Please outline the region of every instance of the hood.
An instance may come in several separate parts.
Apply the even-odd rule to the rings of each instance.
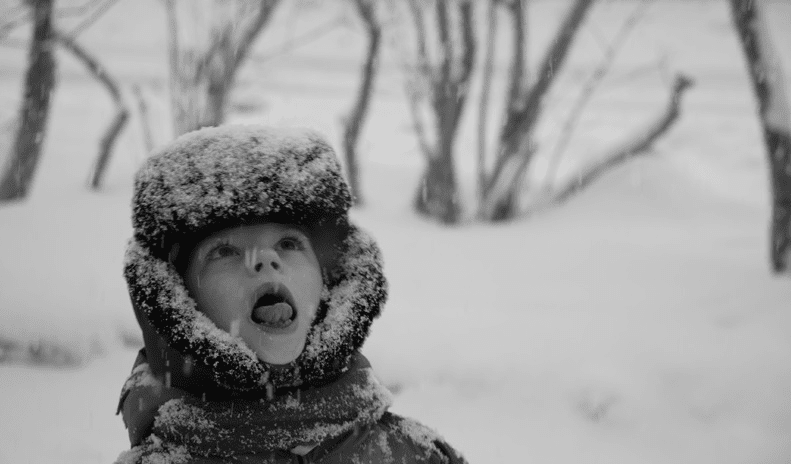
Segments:
[[[137,173],[132,208],[134,235],[127,246],[124,273],[135,312],[143,332],[149,361],[155,373],[166,374],[173,386],[189,390],[220,391],[232,394],[262,396],[272,388],[325,384],[343,373],[353,352],[362,346],[374,318],[378,317],[387,295],[380,251],[371,237],[348,220],[351,196],[332,148],[319,134],[306,130],[288,130],[254,126],[226,126],[200,130],[183,136],[150,157]],[[302,226],[311,231],[324,271],[327,288],[301,354],[290,365],[273,367],[259,360],[241,340],[218,328],[198,310],[170,256],[181,243],[193,243],[216,230],[256,221],[280,222]]]

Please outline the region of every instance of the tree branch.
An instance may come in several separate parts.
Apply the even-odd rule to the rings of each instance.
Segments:
[[[147,155],[151,154],[154,148],[153,136],[149,119],[148,107],[140,85],[136,84],[132,87],[132,91],[137,103],[138,108],[138,112],[140,116],[140,124],[141,122],[145,154]]]
[[[407,88],[407,93],[409,108],[413,123],[413,129],[415,132],[422,152],[428,161],[432,159],[434,155],[434,150],[428,140],[426,133],[425,124],[420,114],[420,98],[416,90]]]
[[[542,61],[537,74],[535,83],[530,89],[518,111],[514,112],[506,123],[503,130],[503,140],[510,138],[515,134],[533,126],[536,118],[540,111],[540,104],[556,76],[556,72],[562,68],[571,45],[578,29],[595,0],[577,0],[563,21],[553,42]]]
[[[94,10],[89,17],[85,19],[72,30],[68,34],[75,37],[89,27],[105,13],[114,4],[119,0],[91,0],[82,5],[71,7],[65,7],[57,10],[52,14],[56,18],[62,18],[72,16],[79,16],[86,13],[86,11]],[[27,11],[23,11],[21,14],[0,24],[0,38],[4,37],[14,29],[30,20],[32,17]],[[23,9],[21,3],[17,8]],[[96,7],[97,3],[100,6]],[[2,12],[6,14],[9,12]]]
[[[475,55],[477,43],[475,39],[474,26],[472,18],[472,4],[469,0],[459,3],[459,12],[461,19],[462,34],[463,54],[461,64],[462,68],[455,81],[456,85],[462,87],[462,95],[466,94],[466,86],[472,74],[474,67]]]
[[[557,73],[561,69],[574,38],[587,13],[593,4],[595,0],[578,0],[571,8],[560,26],[552,44],[547,51],[541,65],[535,82],[518,106],[518,109],[509,112],[504,123],[500,138],[500,150],[491,176],[487,185],[487,193],[497,182],[510,156],[526,156],[526,152],[520,154],[519,147],[530,145],[519,140],[529,136],[541,109],[541,104]]]
[[[523,91],[522,90],[525,86],[524,80],[525,76],[525,54],[526,44],[525,23],[523,15],[524,9],[523,0],[515,0],[507,5],[512,22],[512,29],[513,33],[512,44],[513,48],[510,75],[508,90],[506,98],[507,105],[506,110],[507,115],[517,111]]]
[[[436,80],[431,71],[430,58],[428,52],[426,28],[422,11],[416,0],[409,0],[408,3],[415,27],[416,35],[416,50],[418,71],[432,83]]]
[[[363,20],[368,31],[368,46],[362,73],[362,80],[357,98],[350,114],[345,123],[344,142],[347,161],[346,165],[349,179],[357,205],[361,205],[363,201],[359,177],[359,168],[356,153],[356,147],[361,127],[369,106],[375,78],[381,39],[381,29],[374,13],[375,4],[369,0],[354,0],[358,13]]]
[[[91,75],[104,85],[114,102],[116,109],[116,116],[107,129],[100,142],[99,153],[91,169],[89,177],[89,187],[95,190],[100,187],[117,138],[125,126],[129,116],[129,111],[124,102],[118,83],[96,59],[70,35],[66,35],[57,29],[53,29],[53,38],[85,65]]]
[[[68,33],[72,38],[76,38],[82,32],[87,29],[94,23],[114,5],[119,0],[106,0],[95,9],[91,15],[80,23],[73,29]]]
[[[242,31],[240,39],[234,46],[234,60],[230,74],[233,75],[244,60],[256,38],[261,32],[271,18],[280,0],[258,0],[260,3],[257,14],[254,21],[250,23],[248,27]]]
[[[613,150],[599,162],[585,169],[577,175],[575,180],[568,185],[560,189],[551,196],[551,203],[558,204],[566,201],[572,196],[587,187],[607,171],[633,157],[647,151],[659,137],[667,131],[679,117],[681,100],[686,90],[693,85],[693,79],[679,73],[676,77],[665,111],[652,123],[638,135],[629,139],[625,144]]]
[[[652,0],[644,0],[637,5],[631,14],[621,26],[615,37],[607,46],[604,57],[593,72],[589,76],[583,88],[561,130],[559,141],[550,156],[550,164],[548,168],[546,178],[548,183],[552,184],[562,157],[585,107],[593,96],[594,92],[608,72],[620,47],[625,43],[626,39],[644,14],[647,7]]]
[[[283,42],[265,54],[250,56],[250,61],[256,63],[263,63],[277,56],[287,53],[316,40],[331,31],[344,24],[347,21],[342,17],[338,18],[332,19],[311,29],[299,36]]]
[[[427,133],[420,109],[423,92],[420,87],[427,82],[432,87],[435,80],[429,59],[425,24],[421,7],[416,0],[409,0],[408,4],[416,32],[416,42],[417,68],[411,72],[412,78],[407,81],[407,98],[415,132],[422,153],[428,162],[434,157],[434,149],[428,140]]]
[[[440,112],[445,111],[446,103],[450,98],[451,76],[453,60],[455,55],[454,50],[453,41],[450,36],[448,21],[447,0],[437,0],[436,5],[436,20],[440,46],[440,58],[439,73],[436,80],[432,84],[434,88],[433,93],[436,111]]]
[[[487,177],[486,166],[486,157],[487,121],[492,77],[493,73],[494,51],[494,45],[496,33],[497,21],[496,0],[489,0],[487,11],[487,30],[485,54],[483,62],[481,92],[478,115],[478,146],[477,169],[477,188],[479,201],[483,199],[485,182]]]
[[[449,82],[445,84],[447,100],[444,107],[451,117],[450,124],[454,135],[466,104],[469,87],[469,81],[473,72],[476,50],[476,44],[472,14],[472,4],[468,1],[463,1],[458,4],[462,37],[463,52],[460,64],[461,68],[455,75],[449,76]]]

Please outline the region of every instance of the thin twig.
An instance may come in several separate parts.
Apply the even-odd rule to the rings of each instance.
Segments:
[[[89,11],[93,10],[89,17],[85,19],[67,34],[75,38],[103,15],[113,5],[119,0],[91,0],[82,5],[73,7],[65,7],[57,10],[53,15],[58,18],[65,18],[71,16],[79,16]],[[0,25],[0,37],[3,37],[10,33],[13,29],[30,20],[30,15],[28,11],[24,11],[22,14]],[[100,6],[96,7],[97,3]],[[21,4],[18,8],[22,7]]]
[[[432,68],[429,59],[425,23],[423,19],[423,12],[416,0],[409,0],[408,4],[416,33],[416,42],[417,68],[410,71],[411,78],[407,79],[406,86],[407,100],[414,130],[422,153],[428,163],[435,155],[433,145],[428,141],[426,128],[420,110],[421,104],[424,99],[424,91],[421,87],[427,80],[432,87],[434,81]]]
[[[260,55],[251,55],[249,61],[256,63],[262,63],[292,51],[315,41],[322,37],[326,34],[345,24],[346,20],[343,18],[336,18],[313,28],[302,35],[289,40],[275,47],[274,51]]]
[[[257,0],[260,2],[258,6],[258,13],[253,21],[249,24],[247,28],[243,29],[238,42],[233,45],[235,53],[233,64],[231,68],[231,75],[235,74],[239,66],[245,59],[252,45],[257,37],[265,27],[271,18],[280,0]]]
[[[100,3],[106,0],[88,0],[82,5],[70,7],[66,7],[59,9],[55,12],[56,17],[60,18],[70,16],[78,16],[83,14],[87,11],[92,9],[96,4]]]
[[[561,159],[569,143],[583,113],[584,108],[588,104],[596,90],[608,72],[621,46],[625,43],[628,36],[643,16],[648,6],[654,0],[643,0],[634,10],[621,26],[614,38],[607,46],[603,59],[589,76],[583,88],[573,106],[561,130],[559,140],[550,156],[550,163],[547,170],[546,182],[549,186],[554,182]]]
[[[81,33],[88,28],[94,23],[114,5],[119,1],[117,0],[107,0],[96,9],[93,11],[91,15],[80,23],[68,33],[72,38],[76,38]],[[99,2],[95,1],[94,4]]]
[[[512,113],[518,111],[520,101],[526,87],[525,79],[527,58],[526,54],[527,46],[526,22],[524,16],[525,7],[524,2],[527,0],[515,0],[508,5],[512,26],[512,56],[509,77],[508,90],[506,96],[506,121]]]
[[[667,102],[665,111],[653,122],[636,136],[629,138],[627,142],[620,147],[611,151],[609,155],[604,156],[602,161],[596,163],[590,167],[583,169],[572,182],[555,192],[551,197],[551,202],[555,204],[563,202],[589,185],[613,167],[620,164],[634,156],[646,152],[660,136],[667,132],[681,114],[680,105],[685,91],[693,85],[693,80],[682,74],[676,75],[676,80]]]
[[[14,29],[30,20],[31,14],[28,6],[21,3],[15,7],[9,8],[9,12],[3,12],[3,16],[5,20],[0,26],[0,38],[2,38],[9,34]],[[14,9],[16,9],[19,14],[12,18],[10,16],[14,14]]]
[[[153,152],[154,146],[153,137],[149,117],[148,106],[146,102],[141,88],[139,84],[135,84],[132,88],[132,91],[138,106],[138,112],[140,116],[140,121],[142,129],[146,156]]]

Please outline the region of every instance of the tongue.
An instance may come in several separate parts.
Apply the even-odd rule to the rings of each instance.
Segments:
[[[269,325],[281,325],[290,321],[293,316],[293,308],[287,303],[283,302],[280,302],[270,305],[254,307],[252,317],[256,322]]]

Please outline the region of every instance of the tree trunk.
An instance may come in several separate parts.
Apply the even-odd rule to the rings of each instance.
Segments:
[[[53,0],[31,0],[34,24],[29,53],[29,66],[26,75],[22,107],[20,112],[16,138],[8,162],[5,164],[0,182],[0,201],[4,201],[24,198],[28,193],[39,160],[46,131],[51,94],[55,84],[55,63],[52,38],[52,22]]]
[[[361,128],[369,107],[376,73],[381,39],[381,28],[375,15],[375,2],[367,0],[355,0],[358,11],[365,23],[368,34],[368,46],[365,61],[362,72],[362,78],[356,101],[352,110],[345,122],[344,141],[347,175],[352,192],[355,197],[355,204],[361,206],[364,202],[359,176],[359,166],[357,156],[357,145]]]
[[[426,169],[423,174],[415,196],[414,207],[419,213],[436,218],[447,224],[457,223],[460,217],[460,208],[458,198],[452,147],[453,137],[441,135],[439,156],[428,161]]]
[[[487,130],[487,122],[489,111],[489,106],[491,86],[493,71],[497,22],[497,0],[488,0],[487,11],[487,30],[485,50],[483,59],[482,72],[481,94],[479,102],[478,123],[478,145],[477,164],[476,191],[479,202],[483,202],[485,185],[487,179],[486,164]]]
[[[772,204],[772,216],[770,244],[770,258],[773,271],[777,273],[789,273],[791,251],[791,105],[786,94],[785,84],[780,66],[780,57],[773,48],[768,26],[759,7],[762,3],[752,0],[731,0],[732,17],[741,41],[759,108],[759,114],[771,172]]]
[[[422,62],[419,68],[430,82],[431,111],[434,117],[435,146],[428,148],[422,143],[427,163],[413,202],[416,212],[437,218],[447,224],[459,222],[460,214],[454,163],[454,143],[467,98],[476,50],[471,1],[451,2],[440,0],[435,3],[439,53],[439,63],[432,65],[427,62],[425,52],[418,52],[418,59]],[[449,10],[449,3],[456,7],[457,11]],[[421,23],[422,18],[416,18],[416,23]]]

